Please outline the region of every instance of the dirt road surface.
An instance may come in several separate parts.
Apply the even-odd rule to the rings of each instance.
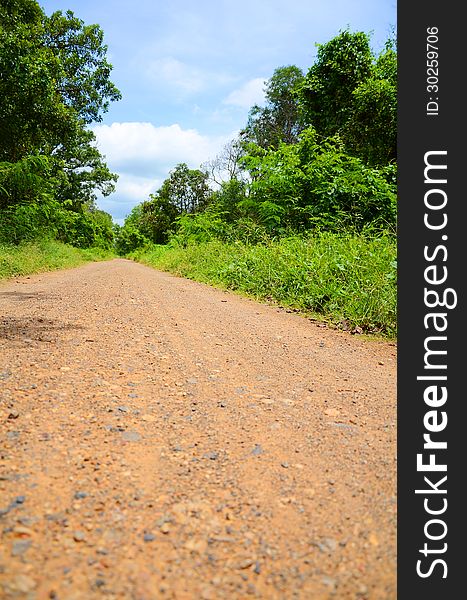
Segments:
[[[76,600],[111,599],[147,600],[158,599],[391,599],[396,597],[396,471],[395,344],[366,340],[327,328],[305,318],[125,260],[113,260],[71,270],[22,278],[0,285],[0,454],[0,598]]]

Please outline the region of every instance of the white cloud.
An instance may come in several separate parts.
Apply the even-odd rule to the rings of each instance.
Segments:
[[[235,135],[213,137],[202,135],[195,129],[183,129],[177,124],[157,127],[150,122],[131,122],[119,123],[115,122],[110,125],[99,124],[92,127],[97,139],[97,145],[111,170],[119,175],[115,193],[107,199],[99,199],[98,203],[105,210],[109,210],[117,219],[128,213],[135,205],[147,199],[149,195],[158,189],[171,170],[178,164],[184,162],[191,168],[197,168],[204,162],[215,157],[223,147]]]
[[[133,175],[123,174],[119,176],[118,187],[119,194],[138,203],[148,198],[149,194],[153,193],[162,185],[162,180],[156,180],[148,178],[140,177]]]
[[[227,104],[237,106],[243,108],[250,108],[255,104],[261,105],[264,101],[264,92],[263,90],[266,80],[262,78],[256,78],[249,81],[239,88],[233,91],[224,99],[224,103]]]
[[[125,217],[131,210],[135,206],[148,199],[150,194],[154,193],[162,184],[162,180],[137,176],[123,173],[119,175],[115,193],[106,198],[98,195],[97,203],[101,209],[110,213],[118,224],[122,225]]]
[[[105,156],[110,167],[120,172],[147,177],[157,177],[161,173],[181,162],[185,162],[194,168],[217,153],[219,149],[231,136],[213,137],[202,135],[195,129],[183,129],[177,124],[157,127],[151,123],[145,122],[128,122],[109,125],[98,125],[93,127],[99,149]]]

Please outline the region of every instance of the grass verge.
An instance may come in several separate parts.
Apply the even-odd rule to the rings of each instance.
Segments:
[[[114,258],[114,253],[97,248],[80,249],[51,240],[42,240],[18,246],[0,244],[0,280],[23,275],[74,267],[90,261],[104,260]]]
[[[393,339],[396,335],[396,241],[388,236],[369,238],[363,236],[323,233],[315,236],[293,236],[259,245],[247,245],[240,243],[226,243],[216,240],[182,247],[158,246],[152,249],[133,253],[128,257],[148,265],[192,279],[244,293],[257,299],[271,301],[332,323],[349,330],[363,333],[380,334]]]

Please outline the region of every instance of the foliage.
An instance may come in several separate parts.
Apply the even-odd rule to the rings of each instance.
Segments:
[[[246,181],[242,179],[232,178],[230,180],[222,183],[220,187],[212,196],[211,204],[227,223],[232,223],[237,222],[244,215],[241,205],[247,196],[248,190],[248,185]]]
[[[255,240],[286,235],[292,231],[388,231],[396,233],[396,104],[397,64],[394,40],[388,40],[384,51],[378,56],[372,54],[367,33],[345,31],[319,47],[317,59],[305,77],[299,67],[291,66],[277,68],[265,86],[266,106],[252,108],[247,125],[238,139],[232,140],[212,162],[204,163],[217,190],[209,192],[205,173],[190,171],[186,165],[178,165],[157,193],[141,205],[141,216],[136,227],[150,240],[159,244],[175,239],[187,244],[189,240],[205,241],[214,237],[224,240],[241,239]],[[193,180],[202,182],[202,193],[194,192]]]
[[[383,165],[395,159],[396,153],[397,62],[395,40],[389,39],[384,50],[378,58],[371,52],[369,35],[362,32],[352,33],[346,30],[325,44],[319,45],[317,59],[308,72],[298,93],[305,120],[308,125],[312,125],[320,135],[326,138],[339,134],[344,142],[347,150],[372,165]]]
[[[47,145],[57,146],[66,135],[69,119],[67,108],[56,92],[56,83],[60,70],[58,58],[44,44],[44,15],[36,1],[30,0],[9,0],[2,2],[0,9],[0,106],[0,160],[6,162],[15,162],[30,154],[40,151]]]
[[[177,230],[179,217],[184,215],[200,213],[208,207],[213,194],[207,183],[208,177],[207,172],[195,169],[189,169],[185,163],[179,163],[171,172],[158,191],[132,210],[119,234],[117,245],[121,252],[125,248],[132,250],[149,242],[157,244],[163,244],[167,242],[170,235]]]
[[[213,209],[197,214],[182,214],[177,219],[176,232],[171,236],[170,241],[171,245],[180,245],[185,247],[190,244],[205,242],[215,239],[224,239],[230,237],[230,227],[222,217],[224,215]]]
[[[0,6],[0,182],[1,237],[17,243],[40,235],[48,237],[55,235],[79,246],[97,244],[107,248],[112,244],[112,228],[95,207],[96,189],[106,196],[113,191],[116,175],[111,173],[95,145],[95,136],[86,126],[93,121],[100,121],[110,102],[120,98],[120,93],[109,78],[111,67],[106,58],[107,48],[103,42],[103,33],[99,25],[86,25],[71,12],[56,12],[48,18],[35,0],[3,0]]]
[[[149,241],[140,231],[140,230],[133,225],[126,225],[126,226],[119,228],[115,236],[115,248],[117,253],[121,256],[125,256],[137,249],[149,245]]]
[[[79,248],[84,248],[97,247],[109,250],[113,248],[113,229],[110,215],[102,211],[94,210],[86,210],[83,212],[63,211],[63,220],[58,224],[56,238],[61,241],[75,246]]]
[[[64,16],[60,10],[48,18],[40,9],[37,3],[31,0],[10,0],[4,3],[0,12],[0,71],[2,75],[0,82],[0,160],[14,162],[29,154],[36,152],[51,154],[55,148],[65,145],[81,131],[84,124],[101,120],[101,113],[107,110],[109,102],[120,98],[120,93],[109,80],[111,68],[105,57],[107,48],[103,43],[103,33],[98,25],[87,26],[69,10]],[[16,17],[12,19],[11,10],[16,4]]]
[[[2,210],[0,222],[0,243],[20,244],[20,243],[42,239],[55,239],[75,246],[80,248],[97,247],[110,250],[113,246],[113,229],[111,216],[102,211],[85,209],[79,212],[68,210],[55,200],[49,197],[41,202],[36,202],[28,204],[21,203]]]
[[[138,205],[133,208],[131,212],[126,218],[123,226],[114,225],[114,231],[115,249],[119,255],[126,255],[138,248],[143,246],[149,242],[141,231],[141,213],[142,209],[141,205]]]
[[[277,234],[286,229],[307,229],[311,227],[336,231],[346,229],[361,231],[368,227],[394,229],[396,220],[396,189],[392,179],[395,168],[389,166],[379,169],[370,167],[358,158],[347,154],[338,138],[331,138],[319,143],[316,131],[308,127],[302,134],[298,143],[293,145],[281,144],[277,150],[264,151],[254,146],[249,147],[250,152],[242,160],[252,177],[250,196],[240,203],[248,214],[264,225],[268,230]]]
[[[164,189],[161,193],[150,195],[150,200],[142,203],[141,208],[141,216],[139,222],[140,231],[149,239],[154,243],[159,244],[166,243],[170,233],[175,226],[176,219],[182,213],[179,209],[166,193]]]
[[[59,10],[44,20],[44,44],[57,57],[61,68],[56,83],[56,89],[60,94],[65,105],[74,109],[75,113],[87,124],[102,120],[102,112],[107,112],[110,101],[115,101],[121,98],[120,92],[109,79],[112,66],[106,59],[107,47],[103,41],[103,30],[96,24],[86,25],[69,10],[64,14]]]
[[[385,165],[395,160],[397,153],[397,59],[394,40],[388,40],[385,51],[378,57],[371,76],[352,91],[352,110],[343,134],[343,138],[349,150],[361,158],[366,162],[373,165]]]
[[[296,65],[290,65],[277,68],[266,84],[265,89],[266,107],[255,105],[250,109],[247,125],[241,133],[241,140],[245,143],[252,142],[262,148],[277,148],[281,142],[291,144],[296,142],[304,124],[301,107],[298,101],[297,93],[303,82],[304,76],[301,70]]]
[[[163,183],[157,195],[162,201],[168,203],[176,209],[179,214],[197,212],[204,209],[208,206],[211,194],[207,181],[208,177],[207,173],[197,169],[189,169],[185,163],[180,163],[170,172],[169,176]]]
[[[56,149],[53,156],[53,171],[57,181],[55,192],[55,197],[63,203],[68,203],[75,210],[84,205],[92,206],[96,199],[97,190],[105,197],[114,192],[118,176],[110,171],[95,144],[96,139],[94,133],[87,129],[82,128],[76,131],[76,136],[70,140],[66,146],[61,146]]]
[[[52,165],[52,161],[49,157],[37,155],[29,155],[14,163],[6,162],[0,163],[0,210],[4,209],[8,206],[18,204],[19,202],[28,203],[33,202],[38,199],[43,199],[49,197],[53,190],[51,175]]]
[[[371,74],[373,57],[370,46],[368,35],[362,32],[352,33],[346,30],[325,44],[318,45],[317,60],[310,68],[300,89],[301,104],[305,113],[307,123],[313,125],[319,134],[325,137],[329,137],[342,131],[348,120],[352,104],[352,94],[356,87],[365,81]]]

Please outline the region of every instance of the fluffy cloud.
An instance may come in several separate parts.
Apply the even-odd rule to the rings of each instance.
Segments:
[[[150,177],[156,177],[162,172],[180,162],[185,162],[194,167],[216,154],[221,147],[231,136],[210,137],[200,134],[196,129],[183,129],[177,124],[157,127],[151,123],[135,122],[126,123],[114,123],[110,125],[99,125],[92,127],[97,139],[99,149],[107,157],[107,161],[111,167],[121,172]]]
[[[100,196],[97,200],[99,207],[103,210],[110,213],[118,224],[122,225],[125,218],[134,206],[145,200],[161,186],[163,180],[142,177],[124,173],[119,175],[116,192],[107,198]]]
[[[119,175],[115,193],[108,199],[99,198],[98,203],[101,208],[110,212],[120,221],[135,205],[147,199],[149,194],[158,189],[173,167],[183,161],[191,168],[198,168],[200,164],[215,157],[220,151],[225,143],[235,136],[233,135],[213,137],[202,135],[194,129],[183,129],[177,124],[157,127],[150,122],[127,122],[108,125],[97,125],[93,127],[99,149],[104,156],[110,169]]]
[[[256,78],[247,82],[239,88],[233,91],[224,99],[224,103],[226,104],[249,109],[255,104],[261,105],[264,101],[264,91],[265,79],[261,78]]]

